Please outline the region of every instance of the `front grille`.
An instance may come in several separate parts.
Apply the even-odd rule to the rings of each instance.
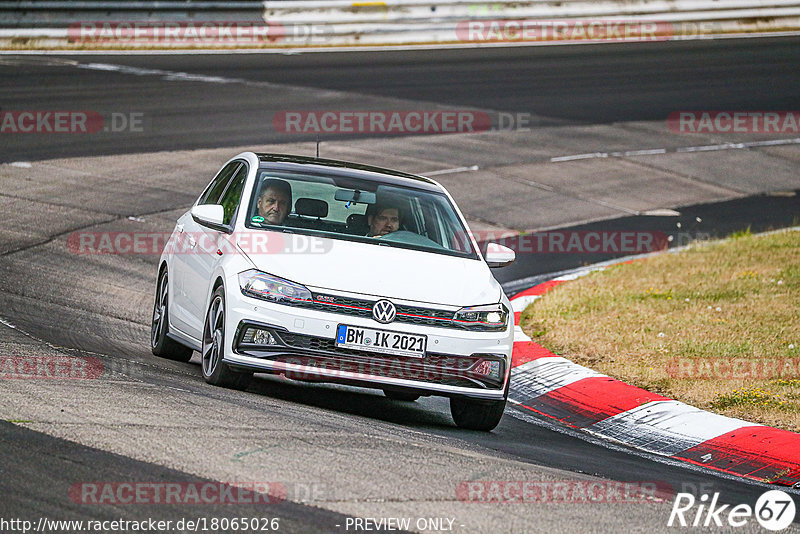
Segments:
[[[335,345],[333,339],[315,337],[284,332],[280,332],[279,336],[283,342],[287,345],[295,348],[315,350],[335,350]],[[354,350],[353,353],[362,353],[363,351]]]
[[[313,294],[314,301],[305,305],[305,307],[325,312],[342,314],[352,316],[368,318],[372,318],[372,307],[375,302],[344,297],[315,294]],[[331,300],[320,300],[321,297]]]
[[[331,295],[320,294],[314,293],[313,298],[313,303],[303,305],[318,310],[352,316],[372,318],[372,309],[376,301]],[[397,314],[394,322],[428,326],[452,328],[462,328],[451,322],[455,312],[446,310],[402,305],[396,305]]]

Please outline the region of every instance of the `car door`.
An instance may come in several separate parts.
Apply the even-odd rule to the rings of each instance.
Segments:
[[[173,254],[170,269],[170,276],[173,286],[171,294],[172,298],[170,305],[170,320],[171,326],[198,339],[194,334],[196,330],[196,312],[190,303],[187,288],[187,272],[195,265],[192,257],[200,253],[198,249],[198,237],[201,231],[201,226],[191,218],[191,214],[188,212],[177,220],[175,240],[173,246]],[[243,164],[239,160],[227,163],[217,174],[202,193],[195,205],[216,204],[228,186],[232,178]]]
[[[226,233],[191,220],[195,234],[196,252],[185,256],[186,266],[184,284],[187,309],[189,316],[189,334],[197,338],[201,337],[211,284],[213,283],[212,277],[224,254],[229,248],[221,240],[227,240],[229,234],[232,230],[248,171],[247,163],[239,162],[240,164],[216,200],[213,195],[204,200],[204,204],[218,204],[224,207],[223,225],[229,229]]]

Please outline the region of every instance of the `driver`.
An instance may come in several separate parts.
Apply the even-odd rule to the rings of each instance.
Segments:
[[[368,236],[375,237],[380,237],[395,231],[399,230],[402,219],[402,212],[397,206],[376,204],[371,206],[373,212],[367,214],[367,221],[369,228]]]
[[[283,223],[289,212],[292,201],[292,195],[291,186],[288,182],[278,179],[267,179],[262,183],[261,190],[257,203],[258,214],[263,217],[266,223],[270,224],[279,225]]]

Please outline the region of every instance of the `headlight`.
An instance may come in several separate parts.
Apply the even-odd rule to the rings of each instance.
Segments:
[[[239,278],[240,287],[243,294],[249,296],[277,303],[290,304],[308,302],[312,302],[312,294],[307,288],[299,284],[259,271],[253,269],[240,273]]]
[[[454,314],[453,322],[458,325],[465,328],[477,330],[501,331],[506,329],[509,314],[508,309],[501,303],[493,305],[466,307],[459,310]]]

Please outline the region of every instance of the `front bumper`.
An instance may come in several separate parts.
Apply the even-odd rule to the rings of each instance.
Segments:
[[[425,395],[455,396],[491,400],[504,400],[509,373],[513,331],[510,327],[504,332],[469,332],[401,324],[381,325],[373,320],[310,310],[300,310],[243,296],[229,309],[227,330],[234,333],[227,347],[225,360],[228,364],[257,371],[284,374],[291,379],[342,383],[362,387],[410,390]],[[428,351],[424,358],[396,356],[335,347],[335,332],[339,324],[394,330],[428,336]],[[274,341],[267,346],[248,342],[245,335],[251,326],[272,332]],[[496,372],[496,376],[478,372],[490,367]]]

